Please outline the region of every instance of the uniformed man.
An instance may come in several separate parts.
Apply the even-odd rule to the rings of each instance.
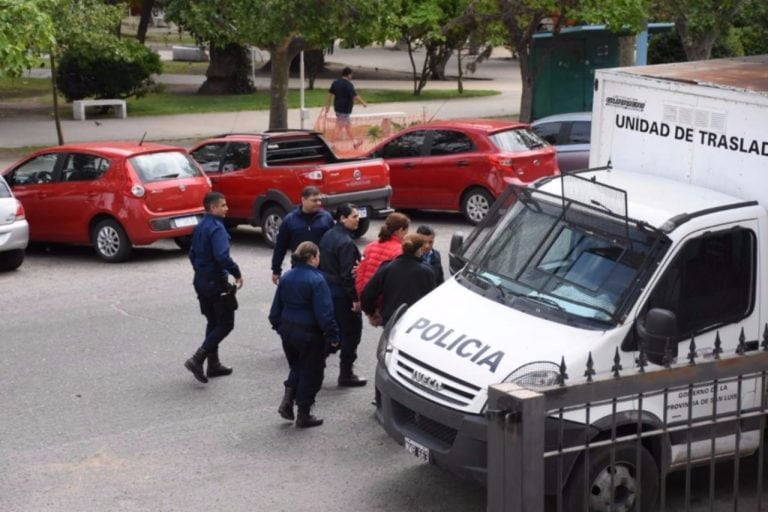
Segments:
[[[223,222],[228,210],[225,196],[218,192],[209,192],[204,198],[203,202],[206,213],[203,219],[196,227],[193,233],[189,257],[194,270],[193,284],[199,301],[201,312],[207,319],[205,339],[194,355],[185,362],[185,366],[197,380],[204,383],[208,382],[208,378],[230,375],[233,369],[221,364],[218,353],[219,344],[234,328],[235,311],[237,303],[234,297],[234,290],[228,280],[229,273],[234,277],[237,290],[243,286],[244,281],[239,268],[230,255],[230,237]],[[203,363],[208,358],[207,370],[204,374]]]

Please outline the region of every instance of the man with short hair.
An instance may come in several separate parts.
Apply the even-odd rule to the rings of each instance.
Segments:
[[[354,148],[358,148],[363,141],[356,141],[352,132],[350,124],[350,117],[355,102],[359,103],[367,107],[365,100],[358,94],[351,80],[352,76],[352,69],[346,66],[342,71],[342,76],[334,81],[331,85],[328,91],[327,102],[323,109],[323,115],[327,114],[332,101],[334,106],[336,121],[332,138],[336,142],[342,130],[346,133],[348,138],[353,141]]]
[[[233,370],[221,364],[218,355],[218,348],[221,341],[233,330],[236,305],[228,279],[229,273],[234,277],[237,290],[243,286],[244,281],[239,268],[230,255],[230,237],[223,222],[228,210],[225,196],[218,192],[208,192],[204,198],[203,203],[206,213],[201,222],[194,229],[189,255],[194,271],[193,284],[199,301],[201,313],[207,318],[205,339],[194,355],[185,362],[185,366],[197,380],[204,383],[208,382],[208,378],[230,375]],[[208,358],[207,377],[203,369],[203,363]]]
[[[323,209],[320,190],[315,186],[311,185],[304,188],[301,195],[301,203],[297,208],[286,215],[278,231],[273,252],[272,265],[272,284],[278,284],[282,270],[282,264],[287,252],[293,252],[303,241],[310,241],[318,245],[323,235],[335,225],[331,214]]]

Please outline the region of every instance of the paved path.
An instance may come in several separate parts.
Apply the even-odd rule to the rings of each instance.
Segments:
[[[129,110],[127,119],[100,118],[97,122],[90,120],[82,121],[62,120],[62,128],[66,141],[139,139],[160,140],[196,139],[232,131],[262,131],[268,128],[269,112],[265,110],[199,114],[189,114],[147,117],[132,117]],[[500,96],[434,101],[375,104],[366,109],[356,106],[355,113],[403,112],[409,115],[424,115],[428,118],[491,117],[509,116],[518,114],[521,91],[518,65],[502,50],[498,50],[492,57],[481,64],[474,75],[468,75],[464,85],[468,89],[495,89],[501,91]],[[53,120],[38,116],[28,118],[0,119],[0,148],[54,145],[58,142]],[[407,53],[384,47],[362,49],[337,50],[326,59],[330,62],[357,67],[374,68],[409,72],[410,64]],[[376,88],[412,88],[409,80],[355,80],[357,89]],[[165,75],[162,80],[171,83],[202,83],[203,76]],[[289,127],[298,128],[301,124],[299,109],[289,109]],[[319,113],[320,108],[311,108],[304,128],[311,128]],[[427,88],[455,88],[456,81],[444,82],[430,82]],[[317,80],[316,88],[327,88],[330,80]],[[268,88],[269,82],[261,78],[257,87]],[[448,62],[448,73],[457,68],[455,62]],[[292,81],[291,87],[298,87],[298,81]]]

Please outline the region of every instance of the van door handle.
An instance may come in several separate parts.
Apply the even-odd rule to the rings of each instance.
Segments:
[[[460,160],[456,162],[456,165],[459,167],[465,167],[469,166],[469,161],[467,160]]]

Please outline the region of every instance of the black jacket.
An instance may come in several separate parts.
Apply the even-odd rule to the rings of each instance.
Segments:
[[[333,297],[341,297],[345,296],[352,302],[359,301],[355,286],[355,279],[352,273],[352,269],[361,260],[361,253],[352,238],[352,233],[343,224],[339,223],[324,234],[320,242],[320,269],[323,273],[329,285]]]
[[[364,312],[369,315],[374,313],[377,307],[378,297],[382,297],[381,310],[382,320],[386,323],[399,306],[404,303],[409,307],[436,287],[434,271],[421,262],[419,258],[409,255],[403,254],[381,266],[364,288],[361,299],[361,305]]]

